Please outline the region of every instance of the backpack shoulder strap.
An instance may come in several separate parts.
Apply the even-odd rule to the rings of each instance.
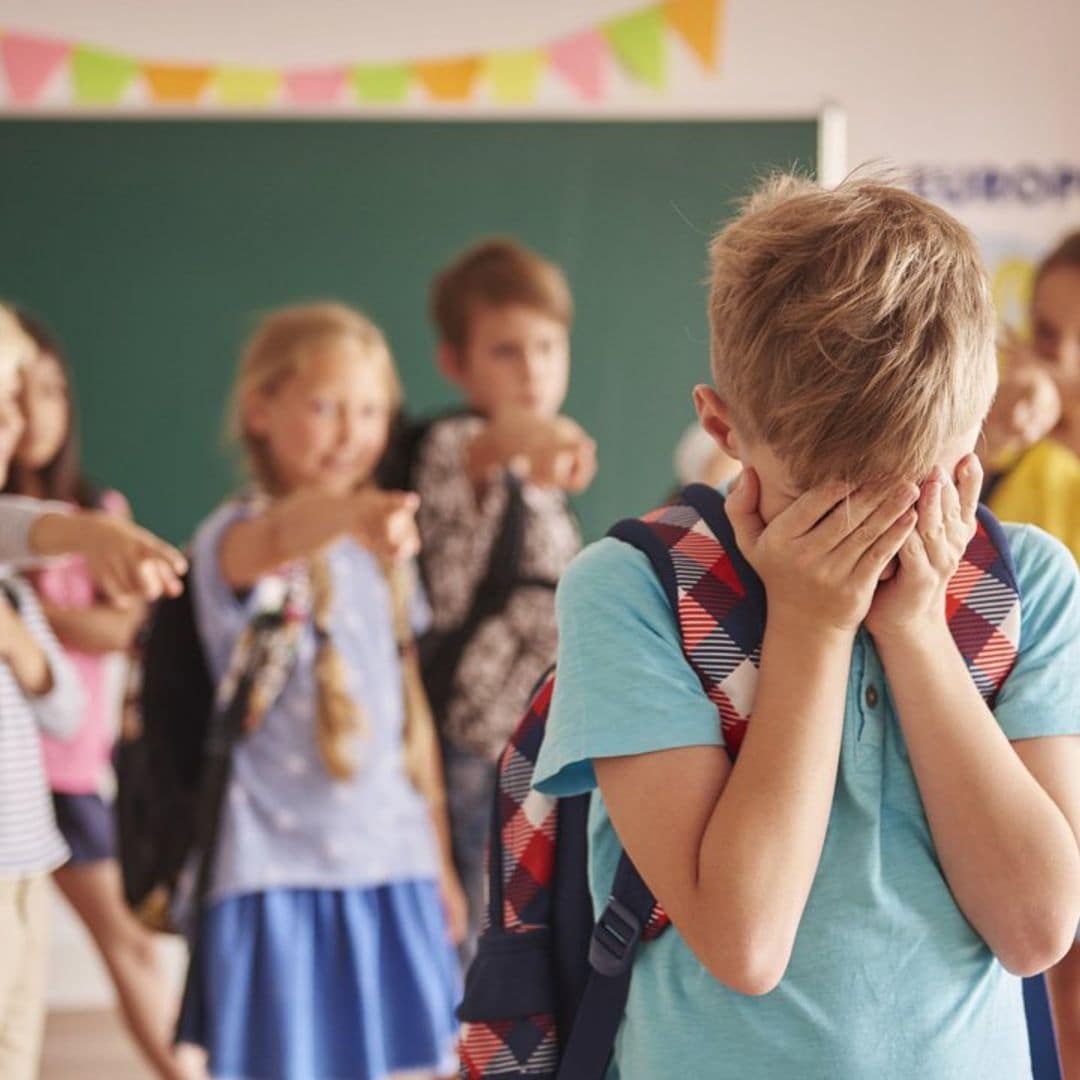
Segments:
[[[749,712],[765,619],[764,590],[760,580],[738,552],[720,493],[704,485],[691,485],[668,505],[641,518],[619,522],[608,534],[641,550],[649,559],[677,616],[685,655],[720,711],[730,754],[735,756]],[[669,920],[625,851],[619,859],[609,899],[595,924],[589,950],[589,975],[579,1009],[560,1062],[559,1080],[603,1077],[624,1012],[634,958],[640,942],[654,936],[666,927]]]
[[[977,513],[977,530],[947,588],[947,618],[951,632],[973,680],[991,708],[1002,686],[1015,665],[1019,650],[1021,623],[1021,597],[1011,550],[1001,524],[986,506],[979,506]]]
[[[724,511],[724,496],[709,486],[698,484],[687,486],[674,501],[642,517],[618,523],[608,534],[640,549],[649,559],[675,612],[686,659],[701,681],[705,693],[718,708],[729,754],[735,758],[744,735],[753,701],[766,617],[766,598],[763,584],[738,550],[730,523]]]
[[[590,1080],[604,1076],[625,1010],[634,958],[641,940],[645,937],[656,908],[655,898],[627,855],[620,856],[609,901],[595,923],[588,956],[590,970],[577,1014],[562,1054],[557,1080]]]

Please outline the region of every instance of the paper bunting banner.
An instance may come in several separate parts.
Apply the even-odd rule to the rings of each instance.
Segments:
[[[519,106],[537,102],[546,84],[590,103],[602,99],[612,86],[609,76],[614,71],[659,92],[669,80],[669,41],[676,38],[708,73],[719,70],[725,0],[661,0],[621,16],[533,47],[454,57],[425,57],[389,63],[362,63],[320,68],[277,69],[216,63],[176,63],[131,57],[88,44],[0,30],[0,103],[22,107],[62,104],[65,96],[79,106],[141,108],[150,106],[244,109],[399,105],[421,96],[436,104],[469,102],[484,94],[498,106]]]
[[[164,104],[191,104],[199,101],[210,82],[213,72],[209,67],[190,67],[170,65],[148,64],[143,69],[152,98],[156,102]]]
[[[279,73],[271,69],[249,68],[221,68],[216,72],[215,87],[218,100],[227,105],[246,107],[266,106],[274,100],[282,80]]]
[[[603,36],[594,29],[554,42],[548,51],[553,67],[558,70],[583,99],[596,100],[602,96],[604,85],[604,66],[607,55],[607,47]]]
[[[543,49],[491,54],[487,59],[485,74],[490,81],[492,98],[499,104],[518,104],[532,102],[536,97],[539,83],[543,73],[546,59]]]
[[[717,65],[717,38],[721,12],[721,0],[668,0],[664,5],[664,17],[669,26],[678,32],[706,69],[715,72]]]
[[[447,102],[465,101],[471,96],[474,82],[480,70],[480,60],[474,57],[462,58],[415,63],[414,70],[420,82],[433,100]]]
[[[352,73],[352,82],[359,101],[382,104],[394,104],[403,101],[408,93],[411,74],[408,65],[369,65],[356,67]]]
[[[79,45],[73,51],[71,64],[75,97],[79,103],[91,105],[112,105],[120,101],[139,68],[133,60],[124,56]]]
[[[630,75],[655,88],[663,87],[665,72],[665,61],[663,33],[664,27],[663,11],[659,8],[651,8],[611,21],[604,26],[603,31],[616,57]]]
[[[68,58],[70,47],[65,44],[24,35],[7,34],[0,41],[0,59],[6,74],[9,97],[17,103],[31,103],[37,99],[53,75]]]
[[[330,105],[338,101],[346,84],[347,72],[343,69],[312,69],[287,72],[284,79],[285,92],[287,99],[295,104],[306,106]]]

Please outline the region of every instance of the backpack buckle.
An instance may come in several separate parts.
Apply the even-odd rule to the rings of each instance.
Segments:
[[[589,965],[602,976],[613,977],[624,974],[630,968],[642,931],[641,922],[628,908],[613,896],[609,896],[607,904],[597,920],[590,940],[589,953]]]

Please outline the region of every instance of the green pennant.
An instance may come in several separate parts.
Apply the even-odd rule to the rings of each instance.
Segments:
[[[655,6],[606,23],[602,28],[605,36],[619,62],[631,76],[657,89],[664,87],[666,76],[664,46],[664,22],[662,6]]]
[[[77,101],[83,104],[115,104],[120,100],[138,69],[136,62],[128,57],[81,46],[74,48],[71,62],[75,96]]]
[[[406,65],[362,65],[352,69],[351,76],[354,89],[359,100],[376,103],[399,103],[407,97],[410,80],[410,68]]]

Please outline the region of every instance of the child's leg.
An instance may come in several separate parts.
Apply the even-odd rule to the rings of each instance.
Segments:
[[[46,874],[0,881],[0,991],[0,1076],[8,1080],[33,1080],[37,1077],[44,1022],[48,951],[48,929],[49,923]]]
[[[119,866],[113,858],[62,867],[55,875],[57,883],[93,937],[115,985],[124,1019],[134,1039],[159,1074],[169,1080],[178,1080],[185,1075],[178,1064],[172,1045],[172,1032],[176,1009],[176,995],[169,986],[152,933],[141,925],[124,902]]]
[[[495,766],[484,758],[448,744],[444,746],[444,764],[454,859],[460,879],[468,900],[469,912],[468,931],[459,951],[463,965],[467,966],[475,953],[483,912],[486,843],[491,819],[491,809],[495,783]]]

